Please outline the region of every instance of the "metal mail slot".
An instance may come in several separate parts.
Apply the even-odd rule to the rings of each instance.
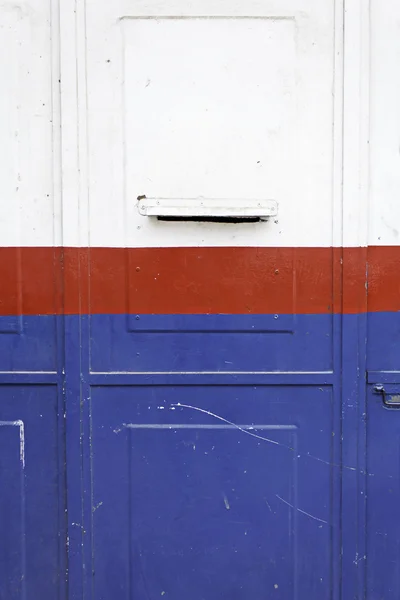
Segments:
[[[266,220],[277,215],[278,209],[277,201],[271,200],[226,199],[207,199],[203,198],[183,199],[149,198],[142,197],[138,197],[138,210],[141,215],[151,217],[162,217],[191,218],[195,217],[204,218],[227,218],[244,219],[255,218],[261,220]]]

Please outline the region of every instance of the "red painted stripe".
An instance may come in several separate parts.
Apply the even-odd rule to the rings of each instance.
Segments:
[[[119,249],[115,248],[4,248],[0,249],[0,315],[72,314],[79,313],[204,314],[208,313],[249,314],[277,313],[316,314],[333,312],[356,313],[365,311],[366,275],[366,255],[368,259],[368,311],[400,311],[400,247],[341,248],[248,248],[236,247]],[[341,301],[341,283],[342,263],[345,267],[344,293]]]

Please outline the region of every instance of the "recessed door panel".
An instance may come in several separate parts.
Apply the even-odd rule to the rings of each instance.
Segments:
[[[146,595],[203,598],[219,598],[226,595],[238,598],[264,598],[269,595],[285,598],[331,598],[332,570],[335,560],[332,532],[339,527],[337,487],[338,466],[335,462],[337,437],[330,388],[271,386],[208,386],[93,387],[91,395],[92,430],[94,577],[95,597],[134,598]]]

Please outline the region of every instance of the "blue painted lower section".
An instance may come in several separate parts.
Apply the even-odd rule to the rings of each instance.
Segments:
[[[65,495],[64,477],[62,471],[63,440],[59,437],[57,387],[53,385],[0,385],[0,598],[5,600],[40,599],[47,600],[63,597],[66,558]]]
[[[398,513],[400,494],[400,409],[384,408],[380,395],[374,392],[373,386],[368,386],[367,399],[367,466],[368,470],[366,516],[368,527],[367,531],[366,564],[367,586],[370,598],[398,598],[400,593],[400,519]],[[400,383],[395,384],[385,384],[388,402],[400,397]],[[365,560],[362,555],[359,560]]]
[[[369,313],[367,321],[367,360],[368,370],[381,371],[400,371],[400,312],[394,313]]]
[[[20,329],[10,329],[10,317],[0,317],[0,351],[1,371],[53,371],[57,370],[58,340],[57,331],[63,323],[63,316],[25,316],[20,318],[15,322],[20,325]],[[61,339],[58,344],[63,344]]]
[[[257,371],[324,371],[332,369],[334,333],[340,331],[342,315],[220,315],[141,315],[138,322],[135,315],[102,315],[84,316],[83,320],[89,320],[90,336],[91,370],[96,371]],[[63,326],[64,316],[25,316],[20,319],[21,331],[7,330],[10,317],[0,317],[0,356],[2,371],[55,371],[57,367],[57,329]],[[398,370],[400,353],[400,313],[370,313],[367,318],[368,326],[368,370]],[[356,320],[358,315],[344,315],[343,324]],[[70,316],[65,319],[70,321],[79,317]]]
[[[330,464],[337,454],[339,444],[331,434],[336,428],[332,389],[275,387],[162,387],[92,388],[93,465],[95,598],[125,598],[190,597],[194,600],[229,598],[253,598],[259,600],[274,595],[281,598],[330,599],[332,563],[338,559],[332,543],[333,528],[338,526],[339,498],[332,496],[333,482],[339,470]]]
[[[91,366],[93,371],[266,371],[274,370],[289,371],[312,371],[332,369],[332,355],[334,324],[336,317],[325,315],[280,316],[282,329],[278,329],[279,319],[274,319],[274,315],[251,317],[244,315],[222,315],[220,320],[214,316],[211,323],[208,315],[181,316],[163,315],[141,317],[147,330],[132,330],[132,318],[125,315],[95,315],[90,318]]]
[[[145,316],[109,315],[53,317],[22,317],[20,329],[6,331],[6,318],[0,318],[0,496],[0,597],[9,600],[66,598],[67,550],[69,579],[68,599],[146,600],[161,597],[177,600],[250,599],[338,599],[351,600],[358,598],[397,600],[400,596],[400,555],[397,507],[400,503],[399,472],[400,410],[386,409],[370,385],[365,399],[365,372],[395,371],[392,388],[387,373],[385,381],[391,394],[400,394],[400,313],[380,313],[365,315],[226,316]],[[367,363],[360,350],[368,332]],[[23,426],[25,466],[21,457],[21,422]],[[68,531],[63,527],[67,502]]]

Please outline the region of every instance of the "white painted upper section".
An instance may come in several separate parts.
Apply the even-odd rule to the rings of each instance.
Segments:
[[[1,246],[14,245],[51,245],[61,243],[60,195],[54,192],[58,175],[53,166],[54,155],[52,145],[53,127],[57,126],[57,106],[53,106],[53,84],[58,86],[57,75],[54,82],[52,65],[55,58],[51,47],[51,1],[31,0],[27,2],[0,2],[0,221],[0,242]]]
[[[90,244],[95,246],[256,245],[331,245],[333,209],[332,176],[333,160],[334,2],[298,1],[232,2],[173,2],[162,4],[154,2],[130,3],[121,1],[100,8],[98,2],[89,2],[87,16],[88,148]],[[279,203],[279,217],[267,223],[233,225],[159,222],[144,219],[137,211],[136,198],[142,196],[168,198],[186,198],[273,199]]]
[[[371,0],[371,14],[365,1],[356,0],[345,8],[333,0],[191,0],[100,0],[59,4],[58,0],[30,0],[18,4],[0,3],[0,132],[0,245],[176,246],[181,245],[322,246],[326,245],[400,244],[400,77],[398,67],[400,55],[400,3],[396,0]],[[158,222],[138,214],[137,196],[168,198],[270,199],[279,203],[279,215],[264,223],[224,224]],[[343,53],[343,12],[346,22]]]
[[[244,204],[254,198],[292,199],[288,177],[283,177],[279,164],[295,165],[296,100],[295,95],[295,21],[291,19],[186,19],[126,19],[122,22],[124,42],[124,79],[125,189],[121,211],[127,213],[126,236],[129,244],[154,245],[153,235],[145,220],[137,218],[136,199],[139,195],[168,198],[213,198],[242,199]],[[173,239],[166,223],[160,230],[164,244],[171,245],[170,239],[180,240],[179,229],[187,229],[187,223],[174,228]],[[200,243],[196,234],[192,229],[195,244]]]
[[[375,245],[400,244],[400,68],[400,2],[396,0],[371,0],[371,66],[370,111],[370,208],[369,243]]]

